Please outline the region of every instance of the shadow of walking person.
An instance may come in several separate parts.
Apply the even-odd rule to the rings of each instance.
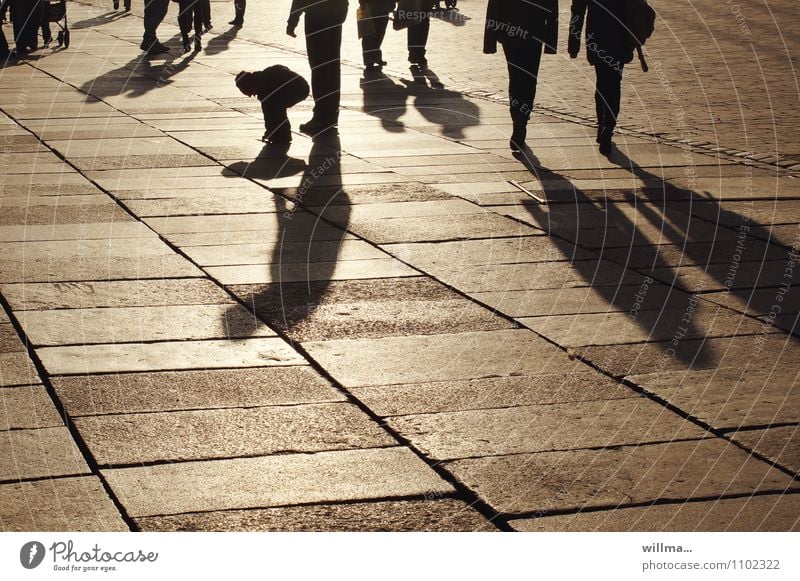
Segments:
[[[429,122],[440,126],[442,135],[454,140],[460,140],[465,138],[464,128],[476,126],[480,123],[480,110],[476,104],[465,98],[462,93],[446,89],[434,72],[427,68],[423,71],[415,67],[412,70],[413,80],[401,79],[405,86],[408,95],[414,98],[413,107]]]
[[[312,322],[305,322],[321,303],[331,283],[336,277],[336,271],[350,213],[349,199],[342,187],[341,170],[341,150],[338,135],[330,135],[314,141],[298,187],[283,189],[283,196],[277,196],[276,233],[265,249],[265,283],[235,286],[230,287],[249,307],[258,318],[293,341],[303,341]],[[329,224],[328,219],[335,222],[336,226]]]
[[[406,129],[400,119],[407,112],[407,92],[405,86],[397,83],[391,78],[380,72],[371,72],[360,79],[360,87],[363,93],[363,111],[371,116],[380,118],[383,129],[389,132],[402,132]]]
[[[552,241],[591,290],[578,312],[565,315],[564,325],[574,325],[580,319],[593,321],[592,331],[564,346],[580,353],[582,348],[592,345],[609,345],[651,342],[659,344],[663,350],[663,368],[675,359],[686,366],[712,364],[714,355],[702,342],[693,342],[714,333],[717,305],[707,305],[681,283],[671,260],[665,260],[656,249],[652,256],[652,269],[636,269],[624,257],[638,251],[639,247],[650,248],[657,230],[643,228],[637,213],[642,205],[633,195],[626,201],[609,199],[603,192],[585,192],[556,172],[543,166],[529,149],[526,166],[535,177],[548,201],[547,205],[526,201],[523,205],[529,216],[526,221],[547,231]],[[675,226],[665,223],[658,226],[665,230],[671,230]],[[603,308],[589,297],[601,297]],[[528,325],[540,332],[535,320]],[[549,334],[545,323],[543,334]],[[677,228],[670,236],[678,236]],[[547,323],[547,317],[542,317],[542,322]]]
[[[223,52],[229,49],[230,45],[237,36],[239,29],[237,26],[233,26],[226,31],[216,36],[207,42],[205,48],[205,53],[208,55],[215,55]]]
[[[677,199],[669,203],[648,203],[640,205],[640,213],[651,225],[672,224],[672,228],[662,229],[668,243],[680,247],[683,270],[690,271],[688,277],[693,292],[724,292],[737,299],[736,304],[744,306],[742,311],[756,317],[769,317],[773,324],[797,336],[799,330],[794,326],[796,316],[780,317],[784,302],[797,302],[800,291],[795,289],[793,297],[789,292],[800,283],[800,276],[790,264],[794,261],[792,247],[774,239],[769,228],[756,222],[748,215],[724,209],[719,200],[707,192],[703,194],[671,185]],[[614,148],[610,160],[642,181],[657,179],[653,173],[642,167],[618,148]],[[649,270],[654,277],[663,278],[663,273],[656,264],[649,264],[649,256],[643,253],[638,259],[638,266]],[[693,232],[710,229],[715,233],[710,240],[704,239],[699,243],[692,243]]]
[[[158,63],[151,62],[151,57],[143,53],[122,66],[104,73],[84,82],[78,89],[96,98],[103,99],[124,96],[130,99],[144,96],[152,90],[166,86],[172,83],[172,77],[187,69],[198,53],[191,53],[184,55],[179,55],[175,53],[166,53],[158,56]],[[180,39],[180,35],[175,35],[167,43]]]

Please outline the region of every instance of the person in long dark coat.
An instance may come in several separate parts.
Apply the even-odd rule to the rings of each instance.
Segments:
[[[611,141],[620,111],[621,93],[621,84],[624,66],[632,61],[635,44],[633,38],[624,24],[624,0],[572,0],[568,50],[571,58],[576,58],[580,50],[582,28],[586,18],[586,51],[588,62],[594,66],[596,74],[596,85],[595,96],[598,127],[597,136],[600,152],[607,156],[611,151]]]
[[[311,89],[315,104],[312,119],[299,127],[300,131],[312,136],[334,129],[338,123],[341,85],[341,65],[340,60],[342,37],[342,26],[346,18],[348,9],[348,0],[293,0],[286,33],[293,37],[301,15],[304,14],[304,24],[307,53],[311,72]]]
[[[496,53],[498,42],[503,46],[509,74],[509,90],[510,112],[513,124],[513,131],[509,144],[512,152],[519,153],[527,148],[525,141],[527,133],[527,124],[532,113],[536,92],[539,66],[543,47],[545,53],[556,54],[558,35],[558,0],[489,0],[484,39],[484,52],[488,54]]]

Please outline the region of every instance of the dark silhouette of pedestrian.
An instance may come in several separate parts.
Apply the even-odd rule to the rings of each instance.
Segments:
[[[301,132],[314,136],[335,129],[338,123],[341,85],[341,69],[340,58],[342,38],[342,26],[347,16],[348,0],[293,0],[289,19],[287,25],[287,34],[293,37],[301,14],[304,14],[304,24],[307,53],[311,72],[311,90],[315,102],[312,119],[299,127]]]
[[[163,20],[167,13],[170,0],[144,0],[145,4],[144,9],[144,33],[142,42],[140,48],[148,54],[157,54],[169,52],[169,47],[159,42],[157,38],[157,29]]]
[[[632,61],[635,42],[624,24],[625,0],[573,0],[571,8],[572,17],[570,23],[568,49],[571,58],[576,58],[580,50],[582,28],[586,17],[586,51],[588,62],[594,66],[596,74],[596,85],[595,96],[598,127],[597,138],[600,152],[604,155],[610,155],[612,135],[620,112],[621,86],[624,65]]]
[[[287,109],[304,100],[309,94],[309,86],[303,77],[282,65],[275,65],[258,72],[240,72],[236,77],[236,87],[247,96],[255,96],[261,101],[266,130],[262,140],[273,145],[283,145],[291,142],[291,127],[287,114]]]
[[[234,0],[235,16],[233,20],[228,23],[234,26],[239,27],[243,26],[246,7],[246,0]]]
[[[408,60],[412,65],[421,68],[426,68],[428,63],[426,57],[426,47],[429,36],[430,29],[431,13],[434,10],[435,0],[422,0],[418,17],[419,23],[408,26],[407,37]]]
[[[124,0],[124,8],[125,12],[129,12],[131,9],[131,0]],[[113,9],[118,11],[120,4],[119,0],[113,0]]]
[[[527,124],[532,113],[536,92],[538,75],[543,45],[545,53],[555,54],[557,50],[558,24],[558,0],[489,0],[487,11],[486,26],[484,40],[484,52],[488,54],[497,53],[497,43],[502,44],[509,73],[509,90],[510,112],[513,124],[513,131],[509,144],[513,153],[520,153],[528,149],[525,141],[527,134]]]
[[[204,10],[205,0],[177,0],[179,5],[178,21],[182,39],[184,52],[189,53],[193,47],[189,37],[189,33],[194,27],[194,51],[199,52],[202,48],[202,37],[205,18]]]
[[[396,4],[396,0],[359,0],[360,7],[364,12],[364,29],[362,33],[362,53],[365,70],[378,72],[387,64],[383,59],[381,47],[385,36],[389,20],[389,15],[393,10]]]
[[[39,28],[41,27],[44,39],[48,44],[51,38],[49,25],[46,21],[46,16],[44,0],[10,0],[8,6],[12,23],[17,55],[24,55],[39,48],[38,38]]]

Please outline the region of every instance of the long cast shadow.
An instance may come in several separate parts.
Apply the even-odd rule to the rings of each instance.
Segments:
[[[551,240],[593,290],[609,305],[608,312],[623,313],[631,317],[648,336],[650,341],[681,341],[705,336],[693,316],[685,317],[686,313],[693,314],[697,300],[677,279],[674,268],[656,252],[651,265],[663,275],[656,279],[646,272],[632,280],[620,269],[617,276],[611,260],[607,256],[606,244],[613,245],[613,250],[630,249],[632,243],[641,242],[647,238],[628,214],[623,212],[618,204],[605,198],[597,199],[577,187],[568,179],[544,165],[530,152],[524,164],[541,184],[548,201],[555,202],[545,206],[532,201],[523,204],[535,223],[547,229]],[[693,363],[706,365],[713,360],[709,351],[702,343],[694,353],[675,348],[671,355],[688,365]],[[597,255],[596,259],[575,259],[576,246]],[[624,260],[615,264],[627,268]]]
[[[260,320],[297,342],[303,340],[305,321],[320,305],[335,274],[343,241],[349,221],[350,209],[349,198],[342,185],[341,170],[341,148],[338,136],[331,135],[314,141],[297,188],[282,189],[282,196],[277,196],[277,228],[270,256],[266,259],[268,266],[268,280],[267,284],[235,285],[230,288],[247,303]],[[323,220],[328,213],[337,226],[332,226]],[[314,213],[306,211],[304,207],[313,208]]]

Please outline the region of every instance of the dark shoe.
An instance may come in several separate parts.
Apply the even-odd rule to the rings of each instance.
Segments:
[[[335,123],[331,124],[320,122],[312,119],[312,120],[299,126],[299,130],[303,133],[312,137],[314,137],[330,131],[335,131],[336,127]]]
[[[205,23],[203,27],[203,32],[209,32],[213,27],[211,23],[209,22],[207,23]]]
[[[125,12],[130,12],[131,8],[131,3],[128,1],[124,3]]]
[[[202,49],[202,45],[201,40],[199,37],[195,37],[194,42],[194,48],[195,52],[200,52]]]
[[[598,141],[599,145],[599,150],[601,154],[605,156],[609,156],[611,152],[612,148],[612,143],[613,127],[604,127],[602,132],[600,133]]]
[[[157,41],[156,41],[149,46],[143,42],[139,48],[149,55],[153,55],[167,53],[169,52],[169,47]]]
[[[113,8],[114,10],[118,10],[119,8],[119,2],[118,0],[114,0],[113,3]]]
[[[512,152],[518,152],[528,147],[525,142],[527,135],[527,119],[524,120],[517,120],[513,122],[513,131],[510,140],[509,145]]]
[[[227,24],[232,25],[236,27],[242,27],[243,25],[243,20],[239,19],[234,19]]]
[[[191,52],[191,43],[187,41],[188,42],[184,42],[183,47],[183,51],[185,54]]]

